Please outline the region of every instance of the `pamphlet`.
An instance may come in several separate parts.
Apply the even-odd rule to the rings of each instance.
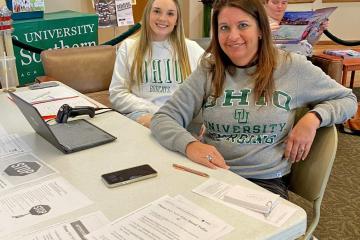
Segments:
[[[76,240],[82,240],[86,239],[85,235],[102,227],[109,223],[109,221],[103,213],[99,211],[97,211],[84,216],[54,225],[41,229],[41,230],[25,234],[19,238],[16,238],[16,240],[47,240],[51,239],[55,240],[65,240],[69,239]]]
[[[280,195],[269,192],[252,189],[243,187],[239,185],[234,186],[224,195],[223,200],[230,203],[252,210],[258,212],[266,214],[270,214],[271,211],[279,202]]]
[[[116,14],[117,18],[117,22],[118,26],[122,26],[133,25],[134,23],[132,7],[131,0],[115,0]]]
[[[174,197],[166,196],[152,202],[139,209],[134,211],[123,217],[116,220],[110,224],[98,230],[93,232],[85,237],[89,240],[112,240],[127,239],[138,240],[145,239],[168,240],[209,240],[222,239],[222,237],[231,232],[234,228],[219,218],[197,205],[188,200],[180,195]]]
[[[281,226],[296,212],[297,208],[286,203],[280,199],[276,200],[279,202],[271,209],[270,213],[266,214],[243,207],[236,203],[236,204],[224,200],[225,195],[233,188],[238,186],[231,185],[225,182],[220,181],[216,179],[210,178],[210,179],[196,187],[192,191],[202,196],[207,197],[213,200],[221,203],[236,210],[246,214],[251,217],[255,218],[259,220],[277,227]]]
[[[44,221],[69,213],[81,208],[88,206],[93,203],[82,193],[63,178],[59,177],[57,178],[40,183],[33,186],[18,190],[5,195],[1,195],[0,200],[0,240],[4,236],[32,226]]]
[[[353,50],[349,49],[345,50],[346,49],[342,50],[337,49],[335,50],[328,50],[330,49],[322,51],[326,54],[336,56],[337,56],[341,57],[345,59],[346,58],[360,58],[360,52],[358,51]]]
[[[34,155],[30,153],[24,154],[19,154],[0,159],[0,193],[11,188],[34,181],[35,181],[53,174],[57,173],[57,171],[49,166],[44,162],[39,159]]]
[[[2,158],[6,158],[12,155],[20,154],[24,153],[32,151],[31,150],[31,149],[17,134],[13,134],[7,135],[8,134],[4,134],[0,136],[0,159]]]
[[[322,33],[321,29],[322,27],[321,25],[326,22],[328,18],[337,7],[330,7],[318,9],[314,11],[297,11],[285,12],[284,16],[280,23],[280,29],[273,33],[273,37],[276,43],[298,43],[303,40],[307,40],[310,44],[314,45],[319,39]]]

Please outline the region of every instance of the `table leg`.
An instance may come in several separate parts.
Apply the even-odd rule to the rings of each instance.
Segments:
[[[346,87],[347,75],[347,68],[345,67],[343,67],[343,71],[342,80],[341,84]]]
[[[352,71],[351,73],[350,84],[350,88],[353,89],[354,80],[355,76],[355,71]]]

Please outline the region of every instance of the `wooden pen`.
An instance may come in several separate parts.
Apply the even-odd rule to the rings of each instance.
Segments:
[[[209,177],[209,175],[205,173],[189,168],[178,164],[173,164],[173,167],[176,169],[188,172],[204,177]]]

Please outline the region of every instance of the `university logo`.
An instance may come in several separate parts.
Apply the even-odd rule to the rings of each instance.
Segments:
[[[234,114],[234,118],[240,123],[246,123],[248,122],[248,118],[249,112],[248,112],[243,109],[236,109]]]

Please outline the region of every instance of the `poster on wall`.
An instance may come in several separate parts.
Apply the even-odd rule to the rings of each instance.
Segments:
[[[12,0],[12,9],[14,13],[26,12],[43,11],[45,10],[45,5],[44,0]]]
[[[94,5],[95,11],[98,16],[98,23],[99,27],[108,27],[117,26],[117,18],[116,13],[115,0],[94,0]]]
[[[132,5],[131,0],[115,0],[116,7],[117,23],[118,26],[122,26],[133,25],[134,23],[133,13],[132,9]]]
[[[134,24],[132,8],[132,5],[136,4],[136,1],[132,0],[94,0],[93,3],[95,11],[98,16],[98,23],[99,27],[103,27],[103,28],[107,27],[122,26],[130,25]]]

